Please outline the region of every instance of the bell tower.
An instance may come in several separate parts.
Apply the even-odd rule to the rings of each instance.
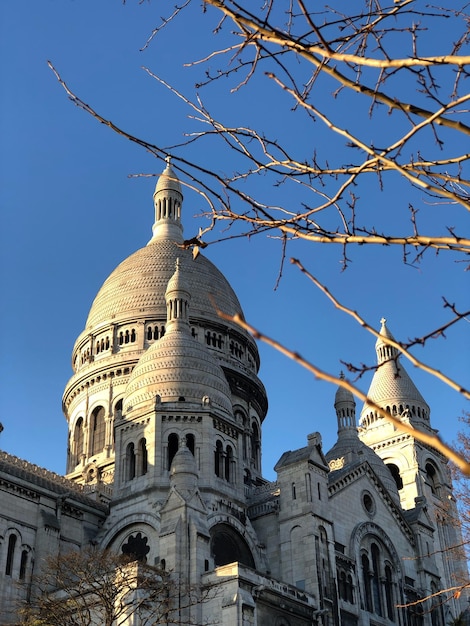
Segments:
[[[396,482],[402,508],[411,515],[413,510],[424,503],[435,528],[433,541],[422,546],[422,554],[436,554],[446,575],[436,584],[443,588],[460,584],[467,573],[464,556],[457,547],[463,545],[458,514],[453,491],[451,476],[447,458],[434,448],[423,443],[411,433],[402,431],[398,427],[375,412],[366,402],[360,416],[359,438],[374,450],[389,468]],[[433,434],[438,432],[431,427],[429,407],[401,363],[399,350],[389,343],[395,339],[382,318],[380,336],[376,342],[377,366],[368,393],[368,398],[393,416],[417,431]]]

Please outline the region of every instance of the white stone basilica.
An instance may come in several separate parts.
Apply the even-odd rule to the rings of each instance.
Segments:
[[[107,278],[93,302],[84,328],[72,351],[73,373],[62,398],[69,431],[67,473],[64,478],[1,451],[0,456],[0,624],[14,624],[17,600],[28,597],[31,581],[46,555],[91,545],[124,553],[183,576],[189,584],[214,588],[213,599],[194,607],[193,624],[213,623],[228,626],[445,626],[466,608],[464,600],[434,593],[469,580],[465,560],[451,548],[461,542],[448,464],[440,453],[405,434],[364,406],[357,426],[353,395],[339,388],[333,401],[338,421],[338,440],[330,451],[323,452],[320,433],[308,434],[305,448],[284,453],[276,465],[277,481],[268,483],[261,474],[261,432],[268,405],[265,389],[257,374],[260,365],[257,347],[250,334],[217,316],[216,307],[230,315],[243,313],[230,284],[209,260],[184,248],[181,212],[183,197],[180,183],[169,163],[158,181],[154,195],[155,219],[151,241],[124,261]],[[401,364],[393,348],[380,338],[376,345],[378,364],[369,392],[370,399],[417,430],[432,432],[430,409]],[[382,337],[392,337],[383,320]]]

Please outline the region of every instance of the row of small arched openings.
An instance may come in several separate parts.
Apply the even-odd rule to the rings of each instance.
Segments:
[[[88,446],[88,456],[92,456],[101,452],[105,446],[106,427],[105,418],[105,408],[102,406],[97,406],[91,413],[89,420],[89,433],[88,442],[85,441],[86,430],[84,417],[80,416],[75,423],[73,440],[71,443],[71,449],[72,461],[78,465]]]
[[[117,333],[116,340],[117,346],[121,347],[137,342],[137,332],[135,328],[131,328],[121,330]],[[163,337],[165,333],[165,324],[151,324],[146,327],[145,332],[145,336],[148,342],[153,342]],[[222,350],[225,344],[223,336],[219,333],[208,331],[205,332],[205,341],[208,346]],[[113,347],[111,338],[107,335],[96,339],[94,346],[94,354],[98,355],[109,350]],[[243,359],[245,353],[243,345],[231,339],[228,345],[230,354],[238,359]],[[80,364],[82,365],[91,361],[93,357],[90,347],[85,347],[80,354]],[[253,369],[254,365],[254,360],[248,352],[248,363]],[[190,332],[195,339],[198,335],[196,328],[193,325]]]
[[[107,443],[114,446],[114,429],[111,429],[112,442],[106,442],[106,412],[104,407],[101,405],[94,408],[91,412],[88,419],[88,430],[86,427],[86,422],[84,416],[79,416],[74,426],[73,435],[69,444],[70,465],[73,467],[77,465],[86,457],[90,457],[100,453],[104,450]],[[114,418],[120,418],[122,411],[122,399],[117,401],[114,407]]]
[[[15,531],[10,531],[8,538],[5,542],[6,550],[6,554],[2,552],[2,562],[5,558],[4,572],[5,576],[16,578],[21,581],[25,580],[28,573],[28,569],[32,567],[32,551],[30,547],[21,543],[21,535]]]
[[[234,482],[236,473],[235,470],[235,460],[232,445],[227,444],[224,450],[222,441],[218,440],[216,442],[216,447],[214,453],[214,472],[217,477],[222,478],[231,483]]]
[[[383,345],[385,346],[381,346],[378,350],[378,354],[381,360],[391,359],[395,358],[397,354],[397,350],[393,347],[389,345]]]
[[[260,433],[260,429],[255,419],[249,419],[242,410],[237,409],[235,412],[235,419],[242,427],[242,456],[244,461],[250,461],[251,466],[256,470],[260,469],[261,444]]]
[[[342,569],[338,569],[337,571],[338,591],[340,599],[345,601],[351,604],[355,604],[355,591],[354,587],[353,578],[351,574],[347,572]]]
[[[176,198],[170,197],[164,197],[158,199],[155,205],[156,211],[156,220],[158,221],[162,219],[179,219],[181,211],[181,204]]]
[[[386,406],[385,409],[388,413],[394,416],[402,416],[406,412],[411,413],[412,416],[416,416],[423,419],[428,419],[428,415],[426,410],[418,406],[412,405],[405,405],[401,404],[397,405]],[[376,412],[372,411],[366,415],[362,419],[362,426],[367,427],[382,417]]]
[[[148,471],[148,458],[147,443],[145,438],[141,438],[137,443],[131,442],[126,446],[125,480],[129,481],[137,477],[145,475]],[[166,459],[165,467],[168,472],[174,457],[179,449],[180,437],[175,433],[169,433],[166,443]],[[195,436],[192,434],[185,435],[186,445],[192,454],[195,455]]]
[[[390,414],[394,416],[401,415],[406,411],[411,412],[411,415],[416,416],[420,418],[427,419],[427,413],[424,408],[418,407],[414,405],[405,405],[401,404],[399,405],[386,406],[386,411]]]
[[[225,345],[223,337],[220,333],[212,332],[208,330],[205,333],[205,337],[206,345],[216,348],[222,351]],[[238,359],[242,359],[244,355],[244,350],[242,346],[237,342],[233,340],[230,340],[229,345],[229,350],[230,354]],[[253,362],[251,358],[248,359],[251,366]]]
[[[147,474],[148,470],[148,455],[146,439],[142,437],[137,443],[131,442],[126,446],[126,479],[129,481],[137,477]]]

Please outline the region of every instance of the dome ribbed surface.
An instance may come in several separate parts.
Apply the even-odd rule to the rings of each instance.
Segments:
[[[171,331],[155,343],[143,354],[131,375],[126,390],[124,405],[124,411],[133,409],[145,403],[154,403],[157,395],[161,397],[161,402],[176,402],[183,398],[187,402],[194,402],[201,405],[204,397],[208,396],[213,406],[231,413],[231,391],[222,369],[208,350],[189,334],[189,329]]]
[[[374,375],[369,390],[368,397],[380,406],[390,403],[394,403],[401,402],[407,404],[416,403],[428,407],[425,401],[406,371],[400,363],[393,360],[386,362],[379,366]],[[362,410],[366,411],[367,403]]]
[[[185,277],[191,287],[192,296],[191,303],[191,317],[202,317],[220,321],[210,299],[212,296],[216,306],[224,312],[230,315],[241,313],[241,306],[234,292],[221,272],[207,259],[200,254],[193,260],[191,252],[182,248],[170,240],[155,240],[128,257],[112,272],[99,291],[91,307],[86,324],[86,330],[93,330],[102,324],[141,317],[166,319],[165,293],[168,283],[174,272],[177,256],[184,265]]]

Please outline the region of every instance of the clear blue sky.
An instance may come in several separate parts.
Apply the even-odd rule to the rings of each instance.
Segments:
[[[94,296],[115,265],[149,240],[153,218],[152,194],[156,178],[131,178],[130,174],[162,172],[163,164],[144,151],[105,128],[70,102],[45,62],[50,59],[74,91],[85,101],[126,130],[163,146],[180,143],[191,112],[140,68],[145,65],[190,96],[203,68],[184,68],[183,64],[206,55],[212,45],[211,24],[196,5],[144,51],[140,50],[168,4],[85,0],[6,0],[0,4],[0,61],[1,65],[0,124],[0,201],[2,221],[0,235],[0,351],[1,421],[6,428],[0,437],[0,446],[4,450],[61,473],[65,470],[67,426],[61,410],[61,394],[72,372],[70,362],[73,343],[82,330]],[[334,374],[342,370],[340,360],[374,364],[374,339],[338,311],[288,263],[279,286],[275,290],[281,255],[279,240],[258,238],[232,241],[208,248],[207,254],[225,274],[240,298],[247,320]],[[397,339],[413,338],[449,319],[442,307],[442,295],[462,308],[469,306],[468,273],[449,255],[428,255],[418,269],[401,264],[401,250],[383,248],[350,250],[351,266],[341,273],[340,251],[297,244],[289,246],[288,256],[298,256],[341,300],[379,328],[382,315]],[[274,478],[272,468],[284,450],[305,446],[308,433],[321,431],[326,451],[333,445],[336,435],[336,418],[333,405],[335,389],[316,380],[270,348],[260,346],[262,365],[260,375],[268,391],[270,407],[263,431],[263,464],[266,477]],[[312,133],[295,116],[289,117],[289,106],[263,77],[245,94],[231,93],[226,85],[213,86],[206,92],[216,110],[230,124],[264,123],[269,130],[290,128],[290,142],[311,155],[316,144],[327,140],[318,125]],[[456,438],[459,417],[468,407],[460,396],[409,365],[407,369],[430,406],[432,423],[449,443]],[[415,352],[418,357],[441,368],[464,385],[469,385],[470,324],[465,322],[442,338]],[[362,199],[393,229],[398,222],[398,208],[408,203],[407,190],[399,185],[381,194],[373,183],[361,190]],[[187,191],[183,208],[186,236],[195,235],[204,221],[197,217],[204,209],[199,197]],[[230,152],[209,154],[200,147],[186,153],[223,173],[234,168]],[[357,130],[367,135],[367,119],[345,108],[343,118],[353,115]],[[468,226],[468,216],[449,214],[449,225]],[[283,191],[264,189],[260,179],[259,191],[274,200]],[[429,207],[431,224],[440,207]],[[366,391],[370,376],[359,383]]]

